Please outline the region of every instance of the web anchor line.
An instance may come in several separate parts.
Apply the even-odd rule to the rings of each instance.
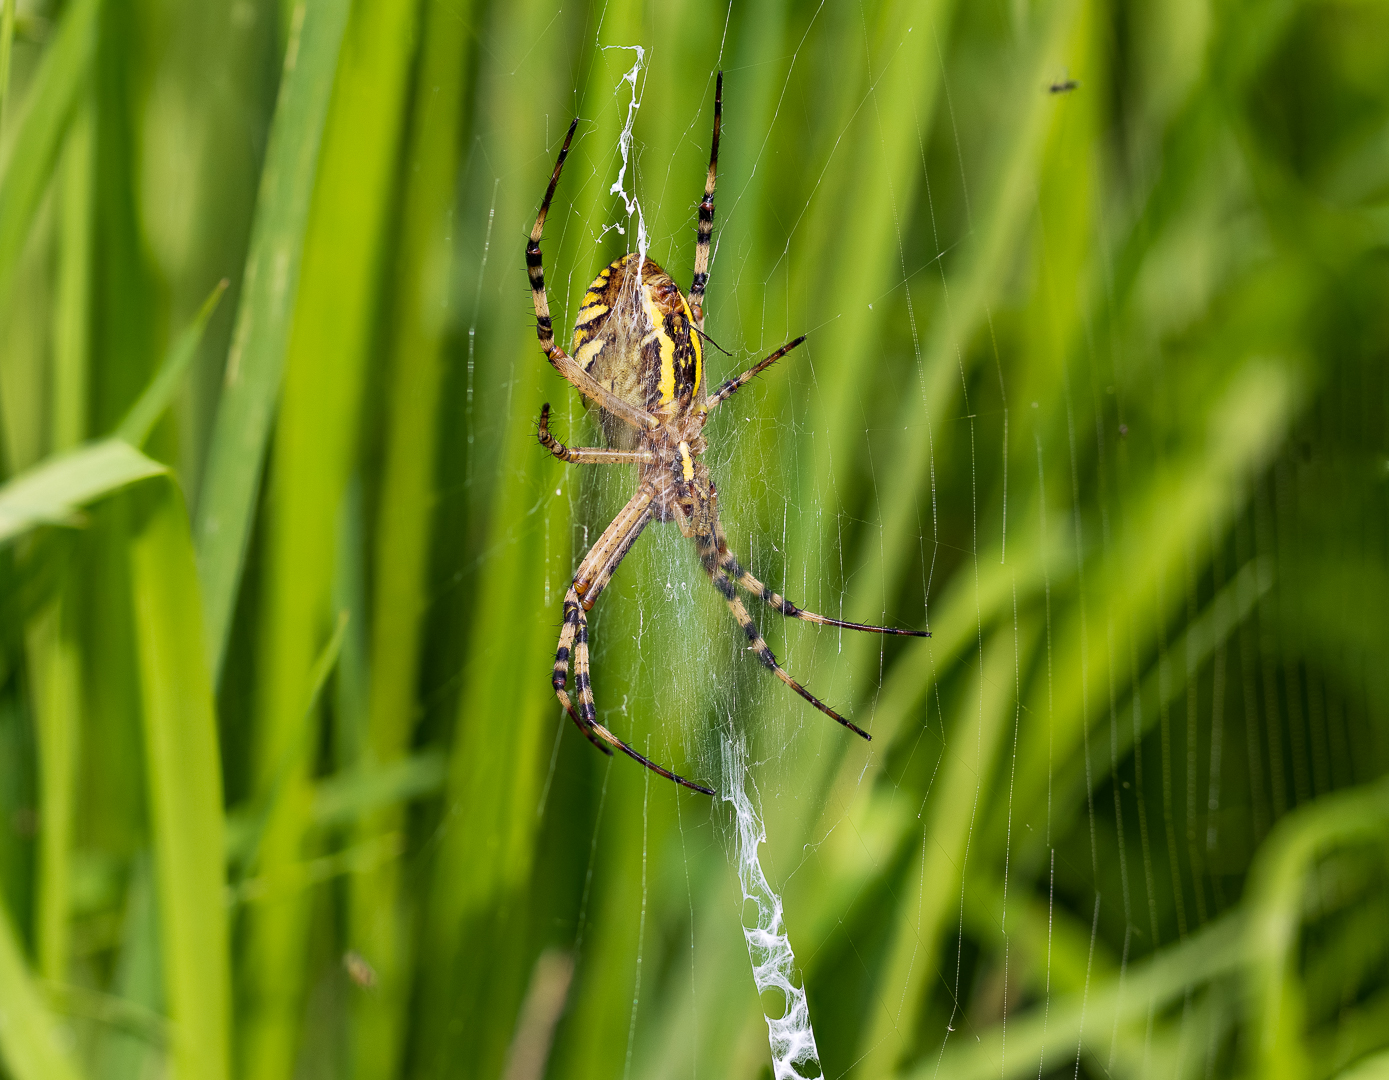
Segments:
[[[735,743],[726,736],[722,741],[724,789],[721,798],[733,806],[736,826],[735,853],[745,912],[747,901],[752,901],[758,910],[755,925],[749,926],[744,915],[743,930],[751,962],[754,982],[759,995],[771,989],[782,993],[785,1006],[780,1017],[765,1015],[769,1034],[774,1080],[804,1080],[822,1075],[804,987],[794,985],[795,959],[784,923],[782,900],[770,885],[761,866],[757,848],[766,840],[764,825],[748,797],[745,786],[746,749],[741,740]]]

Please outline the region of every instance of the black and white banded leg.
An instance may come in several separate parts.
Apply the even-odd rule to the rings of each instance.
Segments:
[[[711,153],[704,194],[698,209],[697,238],[692,282],[688,297],[688,301],[696,328],[702,332],[705,324],[704,295],[708,280],[714,216],[714,202],[721,121],[723,75],[721,71],[717,75]]]
[[[682,777],[655,763],[627,744],[599,722],[591,683],[587,615],[624,557],[651,519],[653,493],[650,487],[643,486],[611,523],[583,560],[565,596],[564,615],[552,676],[552,685],[557,697],[569,716],[591,742],[608,753],[607,747],[617,749],[658,774],[678,784],[705,794],[714,795],[712,790]],[[574,670],[573,686],[577,707],[566,690],[567,675],[571,662]]]

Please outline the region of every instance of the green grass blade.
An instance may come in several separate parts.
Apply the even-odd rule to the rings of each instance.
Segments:
[[[68,8],[30,89],[25,114],[0,180],[0,304],[8,300],[16,269],[40,202],[52,174],[62,142],[82,90],[87,82],[95,50],[100,0],[79,0]]]
[[[80,508],[127,485],[166,472],[166,467],[137,450],[176,389],[180,375],[194,354],[206,321],[225,287],[225,281],[212,293],[194,324],[176,342],[158,374],[111,438],[50,458],[0,487],[0,543],[10,540],[41,524],[70,524]]]
[[[313,818],[316,826],[332,826],[346,824],[363,815],[380,809],[437,793],[442,787],[445,777],[445,760],[439,752],[426,751],[400,759],[389,765],[363,773],[350,773],[323,781],[317,786],[313,804]]]
[[[390,387],[379,501],[375,528],[373,622],[371,629],[369,709],[365,752],[373,769],[393,766],[407,750],[419,715],[417,693],[435,498],[435,470],[444,372],[444,346],[453,297],[451,221],[455,197],[469,64],[467,23],[452,0],[434,0],[424,6],[422,42],[401,209],[400,242],[394,304],[395,329],[390,348]],[[393,861],[352,879],[350,943],[359,954],[370,957],[378,976],[375,993],[355,997],[352,1070],[360,1080],[383,1080],[397,1073],[410,994],[406,924],[401,918],[400,863]],[[403,807],[387,803],[361,822],[360,840],[399,831],[403,822]]]
[[[68,981],[72,938],[72,853],[76,820],[83,688],[80,638],[75,625],[75,596],[70,581],[59,587],[58,595],[26,625],[25,640],[38,765],[40,830],[35,897],[35,931],[39,974],[47,981],[60,984]]]
[[[1081,1041],[1098,1056],[1109,1053],[1111,1034],[1119,1024],[1142,1023],[1155,1009],[1208,980],[1234,972],[1241,958],[1241,937],[1246,927],[1242,915],[1236,914],[1207,925],[1186,941],[1172,946],[1131,967],[1120,979],[1106,980],[1053,1001],[1048,1008],[1031,1010],[1028,1014],[1009,1019],[1005,1039],[1002,1030],[992,1031],[982,1039],[961,1040],[938,1060],[933,1058],[905,1074],[915,1080],[938,1076],[975,1080],[1037,1075],[1039,1063],[1054,1068],[1071,1063]]]
[[[37,917],[38,968],[43,978],[52,982],[67,982],[70,955],[71,885],[71,851],[75,823],[78,749],[81,714],[82,669],[71,596],[60,595],[27,626],[26,638],[39,762],[41,831],[38,872]]]
[[[10,79],[10,71],[15,24],[15,10],[16,0],[3,0],[3,5],[0,9],[0,131],[3,131]]]
[[[338,64],[339,50],[350,6],[347,0],[301,0],[293,7],[292,28],[258,200],[239,310],[195,517],[195,533],[202,586],[209,665],[215,681],[219,678],[251,526],[289,337],[322,134]]]
[[[299,729],[316,656],[329,629],[339,521],[352,472],[357,466],[368,371],[380,327],[380,294],[397,183],[406,90],[416,42],[415,5],[375,0],[354,5],[344,37],[311,208],[270,472],[264,549],[265,575],[261,604],[254,769],[259,790],[276,782],[276,769]],[[305,932],[312,895],[303,890],[278,892],[249,912],[242,979],[245,995],[242,1053],[248,1073],[269,1080],[288,1077],[294,1069],[309,975]],[[301,862],[303,842],[312,818],[307,756],[300,759],[268,824],[261,856],[261,875],[272,882]]]
[[[121,944],[111,989],[130,1008],[164,1019],[162,1011],[158,919],[152,863],[148,850],[144,850],[133,861],[122,916]],[[105,1031],[96,1051],[93,1074],[99,1080],[122,1080],[142,1073],[144,1069],[163,1065],[168,1047],[169,1027],[165,1019],[158,1046],[151,1046],[147,1030],[139,1033],[123,1030]]]
[[[5,908],[0,905],[0,1058],[14,1080],[80,1080],[81,1074],[66,1049],[55,1019],[45,1005],[37,987],[27,968],[21,946]]]
[[[309,752],[311,739],[318,734],[314,721],[324,687],[339,658],[349,621],[344,611],[339,618],[336,629],[316,660],[310,676],[310,690],[299,725],[285,745],[282,756],[271,781],[237,830],[235,840],[229,835],[228,851],[234,851],[244,876],[255,871],[260,847],[268,823]]]
[[[1389,1075],[1389,1048],[1369,1055],[1359,1060],[1348,1069],[1337,1074],[1337,1080],[1382,1080]]]
[[[1019,111],[1015,127],[1000,144],[1005,150],[988,202],[979,211],[977,231],[970,237],[950,287],[950,309],[935,321],[923,352],[921,393],[903,400],[893,430],[903,433],[891,456],[894,466],[877,492],[883,520],[882,536],[865,545],[853,577],[873,584],[850,619],[875,610],[867,599],[894,589],[906,558],[915,549],[918,530],[917,495],[923,488],[930,461],[931,441],[922,437],[922,427],[938,426],[955,404],[968,341],[983,322],[1006,277],[1007,267],[1013,259],[1034,193],[1038,164],[1051,117],[1049,95],[1031,89],[1045,85],[1045,73],[1055,66],[1082,7],[1076,0],[1055,0],[1039,18],[1038,34],[1024,54],[1015,80],[1027,106]],[[861,638],[852,645],[862,658],[872,649]]]
[[[1016,627],[1002,626],[985,645],[976,679],[949,736],[932,799],[933,806],[916,860],[908,867],[905,895],[901,897],[875,996],[882,997],[862,1038],[855,1075],[866,1077],[889,1076],[897,1063],[916,1051],[914,1023],[934,970],[921,954],[932,955],[948,919],[957,911],[972,835],[991,798],[995,759],[1017,705],[1013,675],[1020,654],[1029,653],[1031,640],[1020,642]]]
[[[53,332],[51,449],[64,450],[77,446],[87,437],[91,374],[91,302],[93,263],[93,217],[95,182],[95,109],[86,94],[70,128],[59,169],[57,189],[57,276]]]
[[[1243,943],[1248,998],[1254,1005],[1253,1055],[1257,1075],[1275,1080],[1296,1080],[1311,1074],[1311,1057],[1303,1036],[1308,1008],[1299,981],[1298,943],[1306,897],[1304,880],[1317,858],[1336,848],[1361,844],[1383,851],[1389,831],[1389,781],[1333,794],[1288,816],[1273,830],[1250,873],[1247,931]]]
[[[134,482],[164,473],[167,469],[120,439],[108,439],[69,453],[50,458],[0,487],[0,545],[41,524],[70,524],[81,507]]]
[[[182,375],[196,354],[208,321],[229,284],[228,280],[223,278],[205,301],[191,325],[174,342],[156,375],[116,429],[115,435],[137,448],[143,445],[154,425],[168,406],[179,385]]]
[[[854,192],[842,205],[826,206],[820,212],[822,227],[837,254],[824,260],[832,270],[823,294],[837,317],[812,344],[833,360],[817,364],[817,389],[812,430],[832,435],[815,441],[808,482],[829,493],[845,482],[855,456],[833,437],[851,432],[863,404],[853,385],[868,379],[883,355],[877,341],[885,322],[873,309],[905,271],[901,263],[901,240],[909,224],[897,210],[918,207],[923,174],[920,157],[922,142],[929,137],[942,79],[941,41],[949,38],[955,0],[933,0],[926,4],[903,0],[883,5],[872,26],[874,56],[882,57],[886,70],[873,74],[877,116],[862,124],[853,154],[840,147],[844,186]],[[863,51],[853,35],[845,35],[843,48]]]
[[[69,578],[61,585],[57,596],[25,629],[40,778],[40,843],[36,900],[38,970],[49,983],[67,983],[70,954],[72,910],[72,851],[77,813],[78,772],[84,687],[77,589]],[[85,439],[88,396],[92,199],[94,142],[93,111],[84,99],[67,136],[56,181],[57,223],[57,283],[53,312],[53,348],[49,435],[50,448],[61,453],[77,446]]]
[[[171,481],[150,493],[143,522],[131,540],[130,561],[141,684],[149,807],[159,902],[161,952],[167,1008],[176,1030],[172,1058],[174,1074],[182,1080],[227,1080],[230,1068],[230,945],[226,911],[221,764],[212,692],[203,640],[202,609],[193,548],[182,497]]]
[[[400,759],[382,768],[339,773],[318,782],[315,786],[312,804],[312,823],[315,828],[336,827],[355,824],[362,816],[438,793],[445,779],[445,760],[438,751],[426,751]],[[251,864],[258,841],[258,820],[253,812],[239,811],[229,817],[227,831],[227,856],[230,863]]]

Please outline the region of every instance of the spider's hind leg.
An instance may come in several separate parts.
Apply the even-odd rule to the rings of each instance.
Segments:
[[[683,530],[694,539],[702,565],[715,587],[723,596],[728,607],[741,626],[750,643],[749,647],[769,670],[800,696],[820,711],[870,742],[872,736],[818,699],[782,668],[737,594],[735,585],[722,566],[720,554],[720,536],[715,533],[716,526],[692,526],[682,512],[679,519]]]
[[[722,564],[727,574],[751,594],[756,596],[774,610],[785,616],[816,624],[887,635],[921,637],[931,637],[930,632],[893,628],[836,619],[803,609],[773,591],[741,566],[733,555],[725,549]]]
[[[619,564],[651,518],[652,489],[643,485],[610,524],[582,561],[564,598],[564,617],[552,675],[552,688],[565,711],[592,743],[609,755],[613,749],[619,750],[658,774],[682,786],[710,795],[716,794],[713,790],[683,778],[646,758],[598,722],[590,676],[587,612],[610,581]],[[573,666],[575,703],[565,689],[571,661]]]
[[[728,547],[725,534],[718,520],[716,506],[717,494],[711,490],[711,501],[714,505],[713,522],[714,542],[719,566],[729,578],[736,581],[747,591],[784,616],[815,624],[894,636],[931,637],[930,632],[893,628],[836,619],[803,609],[776,593],[741,566]]]
[[[715,795],[713,790],[686,779],[655,763],[630,746],[597,721],[596,709],[591,685],[588,646],[587,621],[581,606],[576,604],[579,614],[573,655],[575,692],[578,699],[578,722],[589,739],[610,755],[611,751],[600,745],[598,740],[622,752],[654,772],[680,785],[705,794]]]
[[[571,587],[564,601],[564,619],[552,674],[552,686],[559,701],[569,717],[589,741],[605,755],[611,756],[612,752],[584,722],[574,707],[566,690],[566,685],[571,654],[582,621],[582,609],[577,599],[577,595]]]

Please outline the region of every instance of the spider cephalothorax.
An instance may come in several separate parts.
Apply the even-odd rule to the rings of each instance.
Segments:
[[[703,299],[708,276],[721,113],[722,73],[716,85],[713,139],[704,196],[699,205],[694,273],[688,297],[659,265],[632,253],[604,267],[586,292],[576,320],[572,357],[556,344],[544,284],[540,243],[544,223],[578,122],[571,123],[525,251],[540,344],[554,368],[597,406],[607,448],[570,448],[549,433],[549,404],[541,409],[538,440],[554,456],[574,464],[637,464],[637,491],[582,560],[564,600],[563,623],[551,681],[558,698],[579,729],[606,754],[612,746],[673,781],[708,794],[713,791],[671,773],[634,750],[598,722],[589,675],[587,614],[646,525],[652,521],[676,521],[684,535],[694,540],[703,567],[725,600],[763,664],[811,704],[867,740],[867,733],[818,700],[782,669],[736,593],[738,584],[783,615],[818,624],[888,634],[927,636],[925,632],[895,629],[836,620],[798,608],[745,571],[730,552],[718,516],[716,491],[702,457],[707,445],[702,432],[709,412],[805,339],[797,338],[710,394],[705,389],[701,337],[704,322]],[[577,710],[565,688],[572,661]]]

